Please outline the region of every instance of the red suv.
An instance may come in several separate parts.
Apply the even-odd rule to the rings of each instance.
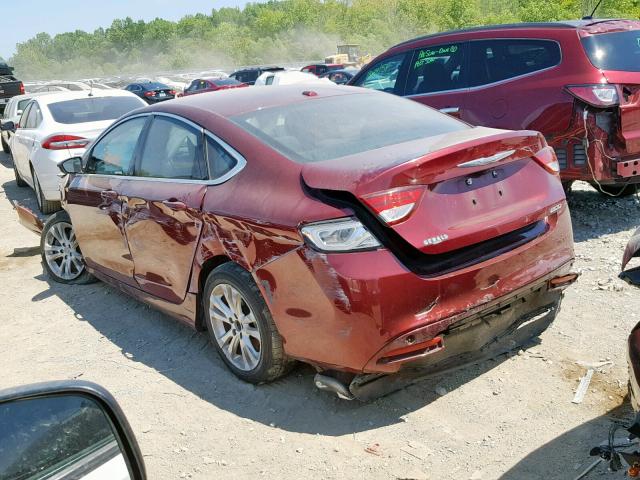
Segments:
[[[634,193],[640,180],[640,21],[624,20],[583,20],[579,21],[488,26],[426,36],[397,45],[378,57],[351,80],[350,84],[390,92],[410,98],[456,116],[471,124],[499,128],[536,130],[542,132],[556,152],[561,168],[561,177],[566,188],[575,180],[585,180],[605,194],[622,195]]]

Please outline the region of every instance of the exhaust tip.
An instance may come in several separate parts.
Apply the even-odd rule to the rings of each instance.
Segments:
[[[355,397],[350,391],[347,386],[335,378],[324,375],[317,373],[314,378],[314,383],[317,388],[321,390],[335,393],[340,399],[349,400],[353,400]]]

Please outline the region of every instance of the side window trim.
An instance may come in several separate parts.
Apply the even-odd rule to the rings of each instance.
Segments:
[[[208,156],[208,148],[205,148],[205,156],[206,164],[209,174],[209,179],[206,184],[213,185],[218,185],[224,183],[243,170],[247,163],[246,159],[238,152],[226,142],[214,134],[204,129],[205,139],[204,139],[206,143],[206,137],[208,137],[215,142],[228,154],[236,160],[235,166],[225,174],[217,178],[212,178]]]
[[[136,163],[141,150],[142,140],[146,138],[149,125],[152,114],[145,113],[128,117],[114,124],[102,133],[93,143],[90,150],[87,151],[83,157],[83,175],[93,175],[105,177],[115,177],[119,178],[126,177],[131,177],[133,174],[133,168]],[[86,172],[89,160],[92,158],[93,152],[99,142],[112,131],[127,122],[138,118],[145,118],[146,120],[135,147],[130,169],[129,171],[120,175]]]
[[[557,45],[560,56],[558,62],[554,65],[541,69],[493,82],[468,87],[469,90],[476,90],[494,86],[528,77],[534,75],[554,69],[561,65],[564,60],[564,56],[562,46],[559,41],[550,38],[526,37],[499,37],[495,38],[474,39],[468,42],[470,46],[467,61],[471,65],[472,56],[475,50],[473,48],[473,43],[491,41],[507,41],[522,40],[524,41],[531,40],[552,42]]]
[[[471,48],[470,41],[462,40],[463,41],[436,44],[432,45],[426,45],[413,49],[410,54],[409,68],[414,62],[419,51],[428,48],[435,48],[446,45],[453,44],[459,44],[464,49],[463,56],[464,54],[461,72],[463,82],[463,86],[454,89],[450,89],[431,92],[412,94],[407,94],[407,85],[409,78],[408,71],[405,77],[405,81],[403,87],[402,96],[409,98],[429,96],[444,94],[452,92],[460,92],[469,90],[469,70],[471,63]]]

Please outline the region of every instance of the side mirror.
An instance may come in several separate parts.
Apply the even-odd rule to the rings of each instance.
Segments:
[[[73,157],[58,163],[58,167],[63,174],[67,174],[80,173],[82,172],[82,157]]]
[[[8,131],[15,132],[16,128],[16,127],[13,121],[5,121],[7,122],[2,122],[0,125],[0,131]]]
[[[0,478],[14,479],[19,478],[107,478],[117,480],[146,480],[146,473],[141,453],[128,423],[116,401],[104,388],[90,382],[72,381],[62,381],[37,384],[0,391],[0,424],[2,428],[0,439]]]

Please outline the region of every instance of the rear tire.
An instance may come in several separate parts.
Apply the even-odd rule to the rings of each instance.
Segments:
[[[634,184],[628,185],[600,185],[599,189],[597,184],[592,184],[592,187],[599,191],[602,194],[606,196],[613,196],[621,198],[626,197],[632,195],[636,193],[638,189],[638,185]]]
[[[96,278],[87,272],[83,257],[77,242],[71,221],[66,211],[60,211],[50,217],[45,223],[41,236],[41,258],[47,275],[56,282],[67,284],[87,284],[97,282]]]
[[[10,149],[8,144],[5,141],[3,137],[0,137],[0,139],[2,147],[3,152],[8,154],[10,153]]]
[[[61,210],[61,202],[55,201],[46,200],[40,186],[35,170],[32,169],[32,175],[36,197],[37,203],[40,210],[43,214],[51,214]]]
[[[22,178],[19,173],[15,164],[15,162],[11,154],[10,153],[10,157],[12,164],[14,172],[16,183],[18,187],[27,187],[28,185]]]
[[[213,270],[207,279],[203,293],[203,302],[204,314],[210,338],[222,360],[235,375],[245,381],[257,384],[272,381],[284,375],[293,363],[284,353],[283,342],[260,291],[249,273],[236,264],[226,263]]]

